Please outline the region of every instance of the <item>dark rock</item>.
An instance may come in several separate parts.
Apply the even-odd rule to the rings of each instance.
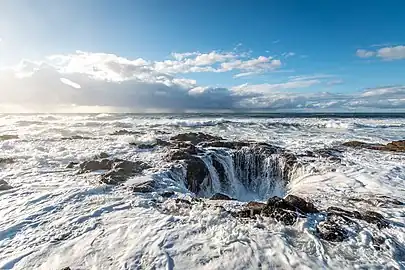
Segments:
[[[0,180],[0,191],[8,190],[14,188],[8,184],[5,180]]]
[[[217,193],[213,195],[210,199],[211,200],[236,200],[234,199],[229,196],[225,194],[219,193]]]
[[[11,158],[0,158],[0,165],[5,164],[11,164],[15,162],[15,159]]]
[[[329,207],[327,210],[328,215],[334,214],[343,217],[349,217],[365,221],[369,223],[374,224],[380,229],[388,227],[389,225],[388,221],[380,214],[376,212],[370,211],[366,211],[363,213],[361,213],[357,211],[350,211],[346,210],[336,207]]]
[[[71,168],[75,168],[73,167],[79,163],[77,162],[69,162],[69,164],[65,167],[71,169]]]
[[[209,175],[208,169],[207,168],[203,160],[202,161],[199,157],[191,156],[185,161],[186,165],[187,175],[186,173],[187,188],[192,192],[197,194],[200,190],[200,186]]]
[[[370,211],[366,211],[366,212],[362,214],[362,219],[367,222],[370,223],[375,224],[379,229],[386,228],[390,225],[389,224],[382,215],[376,212]]]
[[[130,188],[133,192],[147,193],[152,192],[154,191],[156,187],[156,183],[152,180],[148,181],[147,181],[131,185]]]
[[[218,159],[214,156],[212,156],[212,164],[215,169],[217,172],[218,178],[219,176],[219,181],[222,183],[227,183],[228,181],[225,169],[221,162],[217,160]]]
[[[343,143],[342,145],[348,147],[365,149],[378,150],[384,151],[399,152],[405,152],[405,140],[401,140],[397,141],[393,141],[385,145],[381,144],[375,144],[357,141],[351,141]]]
[[[283,199],[287,202],[292,205],[299,210],[304,213],[317,213],[320,211],[310,202],[308,202],[301,198],[297,196],[293,195],[288,195]]]
[[[327,241],[336,242],[341,242],[348,238],[348,233],[341,225],[338,219],[339,217],[334,216],[330,216],[324,221],[320,222],[317,226],[317,232],[320,238]]]
[[[74,135],[70,137],[62,137],[61,140],[87,140],[91,139],[90,137],[86,137],[78,135]]]
[[[109,170],[111,169],[114,162],[113,160],[104,159],[102,160],[93,160],[82,162],[79,166],[80,168],[79,173],[83,173],[95,171],[100,170]]]
[[[60,270],[71,270],[71,268],[69,267],[65,267]]]
[[[247,142],[242,142],[224,141],[213,141],[211,142],[206,142],[202,144],[202,147],[211,147],[222,148],[235,149],[239,149],[243,147],[246,147],[251,145],[251,143]]]
[[[185,133],[179,134],[170,138],[171,141],[180,141],[184,142],[187,141],[195,145],[196,144],[203,142],[208,141],[222,140],[222,138],[217,136],[214,136],[212,135],[199,132],[198,133],[190,132],[189,133]]]
[[[155,147],[155,145],[151,144],[139,144],[136,146],[140,149],[151,149]]]
[[[159,195],[165,198],[169,198],[175,195],[175,192],[171,191],[168,191],[164,192],[159,194]]]
[[[175,201],[176,204],[180,203],[178,204],[184,204],[191,205],[191,202],[185,199],[177,198],[176,197]]]
[[[190,159],[193,155],[197,155],[199,152],[197,148],[194,145],[190,144],[184,144],[186,145],[181,145],[182,148],[180,149],[174,149],[168,153],[168,160],[171,161],[187,159]]]
[[[298,215],[296,212],[296,208],[283,199],[278,197],[273,197],[268,200],[266,205],[262,210],[261,215],[273,218],[278,221],[283,223],[286,225],[293,225],[296,221],[298,217]]]
[[[166,146],[170,146],[171,144],[170,142],[157,138],[156,141],[156,145],[163,146],[163,147]]]
[[[236,213],[236,216],[243,218],[255,218],[256,215],[260,215],[262,211],[262,210],[266,205],[267,204],[263,203],[251,201],[245,205],[245,209]]]
[[[0,141],[15,139],[16,139],[20,138],[16,135],[12,135],[6,134],[4,135],[0,135]]]
[[[143,133],[141,132],[134,131],[130,130],[122,129],[117,131],[116,131],[110,134],[110,135],[114,136],[123,135],[138,135]]]
[[[109,157],[109,154],[105,152],[101,152],[101,153],[95,156],[94,159],[105,159]]]

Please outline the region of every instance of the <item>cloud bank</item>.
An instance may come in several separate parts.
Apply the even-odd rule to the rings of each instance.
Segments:
[[[356,55],[361,58],[379,58],[385,60],[398,60],[405,59],[405,46],[401,45],[397,45],[399,46],[395,46],[383,47],[377,50],[371,50],[359,49],[356,51]]]
[[[301,90],[343,83],[331,75],[320,74],[307,76],[294,76],[283,82],[272,84],[242,84],[227,88],[214,87],[199,85],[196,80],[180,77],[184,74],[200,72],[234,72],[238,74],[249,73],[271,72],[283,66],[281,61],[270,57],[247,58],[234,52],[221,52],[215,51],[207,53],[193,52],[172,54],[171,59],[163,61],[150,61],[140,58],[132,60],[112,54],[83,52],[79,51],[72,54],[50,56],[39,62],[24,60],[14,67],[0,70],[0,110],[14,105],[33,111],[53,111],[63,108],[67,110],[74,108],[91,108],[99,112],[106,108],[110,111],[156,111],[221,110],[333,110],[338,111],[364,109],[368,110],[381,109],[405,109],[405,86],[391,86],[369,89],[354,94],[336,94],[325,92],[317,93]]]

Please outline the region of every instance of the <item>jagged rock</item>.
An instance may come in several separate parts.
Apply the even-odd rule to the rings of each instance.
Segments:
[[[110,134],[110,135],[114,136],[123,135],[138,135],[143,133],[141,132],[135,131],[123,129],[116,131]]]
[[[327,219],[325,221],[321,221],[316,227],[319,237],[327,241],[336,242],[341,242],[348,238],[348,232],[343,228],[342,224],[346,222],[345,221],[342,217],[335,215],[328,215]]]
[[[380,206],[385,207],[395,205],[404,205],[404,203],[394,198],[391,198],[387,196],[381,195],[379,196],[374,196],[367,198],[362,197],[356,198],[350,198],[348,199],[354,201],[358,202],[362,202],[375,206]]]
[[[60,270],[71,270],[71,268],[69,267],[65,267]]]
[[[139,144],[137,145],[138,149],[151,149],[155,147],[155,145],[153,144]]]
[[[401,140],[397,141],[393,141],[385,145],[381,144],[373,144],[364,142],[356,141],[351,141],[343,143],[342,145],[347,147],[358,148],[386,151],[399,152],[405,152],[405,140]]]
[[[177,198],[175,200],[176,205],[177,204],[183,204],[190,205],[193,204],[189,201],[185,199]]]
[[[175,192],[171,191],[168,191],[158,194],[164,198],[169,198],[175,195]]]
[[[18,135],[12,135],[7,134],[3,135],[0,135],[0,141],[15,139],[18,139],[19,138]]]
[[[261,214],[264,216],[270,217],[280,222],[282,222],[286,225],[293,225],[296,221],[298,217],[298,215],[296,211],[296,208],[283,199],[278,197],[273,197],[268,200],[266,205],[262,210]]]
[[[374,224],[380,229],[388,227],[389,225],[388,221],[380,214],[376,212],[370,211],[366,211],[363,213],[361,213],[357,211],[352,211],[346,210],[336,207],[329,207],[327,210],[328,215],[332,214],[337,215],[343,217],[349,217],[365,221],[369,223]]]
[[[186,176],[187,186],[188,190],[189,190],[194,193],[198,193],[200,190],[200,186],[209,175],[208,169],[207,168],[203,160],[202,161],[199,157],[191,156],[185,161],[186,165],[186,169],[187,171]]]
[[[15,159],[11,158],[0,158],[0,165],[5,164],[11,164],[15,162]]]
[[[0,191],[8,190],[13,188],[12,186],[8,184],[5,180],[0,180]]]
[[[229,182],[228,181],[225,169],[221,162],[220,163],[214,155],[212,158],[212,164],[216,171],[220,182],[223,183]]]
[[[155,184],[154,180],[147,180],[149,181],[138,182],[140,183],[135,183],[130,186],[130,189],[134,192],[147,193],[152,192],[154,191],[156,187],[156,182]]]
[[[119,160],[115,160],[112,164],[110,170],[101,176],[101,182],[112,185],[116,185],[126,181],[129,177],[140,173],[144,170],[151,167],[145,163],[141,161],[133,161]],[[147,187],[139,187],[139,189],[144,188],[145,191]]]
[[[101,152],[100,154],[94,156],[94,159],[105,159],[109,157],[109,154],[105,152]]]
[[[70,137],[62,137],[61,140],[87,140],[91,139],[90,137],[86,137],[78,135],[74,135]]]
[[[73,167],[79,163],[77,162],[69,162],[67,166],[65,167],[71,169],[71,168],[75,168]]]
[[[222,148],[235,149],[239,149],[243,147],[246,147],[251,145],[251,143],[247,142],[243,142],[225,141],[213,141],[211,142],[206,142],[202,144],[202,147],[213,147]]]
[[[174,149],[168,153],[168,160],[172,161],[179,160],[188,159],[192,157],[193,155],[197,155],[199,152],[197,148],[194,145],[190,144],[187,144],[179,146],[183,148],[179,149]]]
[[[82,162],[79,166],[80,168],[79,173],[83,173],[95,171],[100,170],[109,170],[112,168],[114,161],[115,160],[103,159],[101,160],[93,160]]]
[[[156,145],[163,146],[170,146],[171,144],[170,142],[157,138],[156,141]]]
[[[118,159],[112,159],[114,160],[106,159],[101,160],[96,160],[86,161],[80,164],[80,168],[79,173],[83,173],[95,171],[100,170],[104,170],[108,171],[101,176],[101,182],[108,184],[118,184],[123,182],[129,177],[135,174],[139,174],[144,170],[151,167],[145,163],[141,161],[130,161]]]
[[[299,210],[304,213],[317,213],[320,211],[310,202],[308,202],[301,198],[297,196],[293,195],[288,195],[283,199],[287,202],[292,205]]]
[[[189,133],[185,133],[179,134],[170,138],[171,141],[179,141],[183,142],[187,141],[190,142],[195,145],[196,144],[203,142],[210,141],[222,140],[222,138],[217,136],[214,136],[212,135],[199,132],[198,133],[190,132]]]
[[[236,200],[234,199],[229,196],[225,194],[219,193],[217,193],[210,197],[210,200]]]

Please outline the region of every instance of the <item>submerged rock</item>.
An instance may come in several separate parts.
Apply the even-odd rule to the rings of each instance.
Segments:
[[[0,158],[0,165],[5,164],[11,164],[15,162],[15,159],[11,158]]]
[[[348,238],[348,231],[343,228],[342,223],[345,223],[344,219],[341,217],[334,215],[329,215],[325,221],[322,221],[317,225],[316,230],[319,237],[324,240],[334,242],[341,242]]]
[[[283,223],[286,225],[292,225],[297,221],[298,215],[295,207],[283,199],[278,197],[273,197],[268,200],[266,205],[262,210],[261,215],[273,218],[278,221]]]
[[[210,197],[210,200],[236,200],[231,197],[225,194],[219,193],[217,193]]]
[[[141,173],[144,170],[151,167],[145,163],[141,161],[130,161],[119,159],[104,159],[100,160],[96,160],[86,161],[80,164],[80,168],[79,173],[83,173],[101,170],[108,171],[101,175],[101,182],[115,185],[124,182],[129,177],[133,175]]]
[[[348,147],[365,149],[376,150],[386,151],[397,152],[405,152],[405,140],[401,140],[397,141],[393,141],[385,145],[383,144],[375,144],[358,141],[351,141],[343,143],[342,145]]]
[[[306,201],[303,199],[297,196],[293,195],[288,195],[283,199],[287,202],[292,205],[299,210],[304,213],[317,213],[320,211],[310,202]]]
[[[201,184],[209,177],[209,173],[207,168],[204,162],[201,158],[193,156],[190,156],[186,161],[185,159],[186,169],[187,170],[186,177],[186,184],[188,189],[192,192],[198,194],[201,189]]]
[[[336,207],[330,207],[326,210],[329,215],[332,214],[337,215],[343,217],[347,217],[354,218],[360,220],[366,221],[368,223],[374,224],[380,229],[388,227],[389,225],[388,221],[379,213],[372,211],[365,211],[361,213],[358,211],[352,211],[346,210]]]
[[[78,162],[69,162],[67,166],[65,167],[69,169],[76,167],[75,166],[79,164]]]
[[[13,188],[12,186],[8,184],[5,180],[0,180],[0,191],[8,190]]]
[[[142,132],[129,130],[123,129],[116,131],[110,134],[111,136],[126,135],[137,135],[142,134]]]
[[[189,142],[195,145],[196,144],[203,142],[209,141],[213,141],[222,140],[222,138],[217,136],[212,136],[214,135],[207,134],[200,132],[197,133],[191,132],[187,133],[184,133],[176,135],[170,138],[171,141],[185,142]]]
[[[0,135],[0,141],[15,139],[18,139],[19,138],[18,135],[14,135],[7,134],[3,135]]]
[[[78,135],[72,135],[74,136],[66,137],[62,137],[61,140],[87,140],[91,139],[90,137],[86,137]]]

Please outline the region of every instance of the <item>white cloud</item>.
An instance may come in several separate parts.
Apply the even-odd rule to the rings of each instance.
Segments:
[[[65,84],[77,89],[80,89],[81,87],[80,85],[76,83],[71,81],[71,80],[64,78],[60,78],[60,81]]]
[[[365,58],[377,57],[382,59],[385,60],[398,60],[405,59],[405,46],[403,45],[397,45],[399,46],[394,46],[384,47],[374,51],[361,49],[357,50],[356,54],[358,57]]]
[[[384,59],[390,60],[394,60],[405,59],[405,46],[397,46],[393,47],[386,47],[382,48],[377,51],[377,56]]]
[[[236,92],[243,93],[265,93],[274,92],[287,89],[292,89],[305,88],[321,83],[319,80],[305,80],[301,81],[289,81],[284,83],[270,84],[267,83],[263,84],[255,84],[253,85],[245,84],[233,87],[232,90]]]
[[[361,58],[369,58],[375,56],[375,52],[373,51],[368,51],[363,49],[359,49],[356,51],[356,55]]]

